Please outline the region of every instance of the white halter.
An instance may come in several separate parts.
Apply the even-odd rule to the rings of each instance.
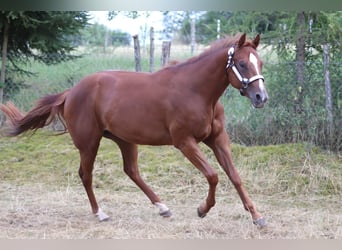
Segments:
[[[261,75],[257,75],[253,76],[250,78],[244,78],[239,71],[235,65],[233,58],[235,52],[235,48],[233,46],[229,48],[228,53],[228,59],[226,69],[227,72],[229,68],[232,68],[233,71],[236,76],[242,84],[242,88],[240,89],[240,93],[243,94],[243,90],[248,88],[249,85],[253,82],[260,79],[264,81],[264,77]]]

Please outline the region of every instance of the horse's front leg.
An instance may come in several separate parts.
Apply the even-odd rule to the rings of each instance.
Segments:
[[[204,155],[199,148],[196,142],[193,138],[189,138],[191,139],[186,139],[174,145],[189,159],[191,163],[199,169],[204,175],[207,179],[209,185],[209,189],[208,194],[206,201],[199,206],[197,212],[198,212],[198,216],[203,218],[215,204],[215,194],[216,188],[218,181],[218,176],[216,172],[209,164],[206,159]]]
[[[253,223],[261,227],[266,227],[266,221],[262,216],[257,210],[253,204],[247,192],[243,186],[241,179],[233,163],[230,147],[230,142],[229,137],[225,130],[221,128],[221,131],[215,135],[213,134],[203,142],[206,144],[212,149],[219,163],[222,167],[226,173],[236,189],[240,197],[245,209],[250,212],[253,220]]]

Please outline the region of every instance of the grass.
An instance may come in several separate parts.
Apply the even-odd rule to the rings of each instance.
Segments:
[[[216,162],[212,154],[205,146],[201,146],[211,164],[218,171],[220,180],[217,190],[217,204],[204,219],[198,219],[195,210],[207,193],[207,181],[174,147],[161,147],[139,146],[139,160],[141,174],[146,181],[162,198],[174,213],[174,218],[170,220],[159,218],[156,210],[145,196],[123,172],[120,152],[114,143],[106,139],[102,140],[94,170],[94,185],[98,200],[104,210],[113,217],[109,222],[99,223],[91,216],[88,200],[77,173],[79,161],[79,156],[68,135],[54,136],[51,131],[42,130],[31,136],[27,135],[16,138],[0,138],[0,238],[213,238],[293,238],[297,239],[318,238],[335,238],[342,239],[341,174],[342,158],[307,144],[295,144],[255,147],[247,147],[236,144],[232,145],[234,161],[248,192],[258,208],[266,216],[270,226],[265,230],[258,230],[251,222],[249,214],[244,211],[235,190]]]
[[[27,110],[31,107],[35,100],[47,94],[60,92],[71,87],[84,77],[92,73],[109,69],[135,71],[134,52],[133,47],[115,47],[107,49],[106,53],[97,49],[92,50],[79,48],[79,51],[75,53],[83,56],[80,58],[54,65],[47,65],[33,61],[21,66],[26,70],[36,74],[32,76],[16,76],[15,81],[23,82],[27,88],[21,89],[19,93],[11,97],[11,100],[22,109]],[[190,49],[179,45],[177,48],[172,50],[171,59],[181,60],[191,57]],[[141,61],[142,71],[149,71],[149,50],[141,48]],[[155,51],[155,70],[160,69],[161,47],[156,46]],[[204,49],[203,46],[199,46],[197,53],[199,53]]]

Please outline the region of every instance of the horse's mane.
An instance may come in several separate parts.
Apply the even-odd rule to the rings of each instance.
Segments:
[[[209,48],[205,49],[203,52],[196,56],[190,58],[184,61],[180,61],[174,60],[169,63],[165,68],[172,67],[176,67],[195,62],[196,61],[211,54],[216,51],[227,48],[227,49],[235,44],[237,44],[241,35],[242,34],[237,34],[234,36],[225,36],[222,38],[215,41],[210,44]],[[246,41],[243,46],[249,46],[255,48],[254,44],[250,41],[246,40]]]

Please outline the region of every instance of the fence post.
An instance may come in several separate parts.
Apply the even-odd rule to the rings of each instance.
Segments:
[[[154,43],[154,29],[152,26],[150,29],[150,72],[153,72],[154,70],[154,48],[155,50]]]
[[[170,57],[170,53],[171,43],[170,41],[163,41],[162,46],[162,53],[161,62],[161,66],[166,66],[164,65],[168,64],[168,62]]]
[[[141,61],[140,46],[139,42],[138,35],[134,35],[133,37],[134,43],[134,50],[135,64],[135,68],[136,72],[140,72],[141,70]]]

